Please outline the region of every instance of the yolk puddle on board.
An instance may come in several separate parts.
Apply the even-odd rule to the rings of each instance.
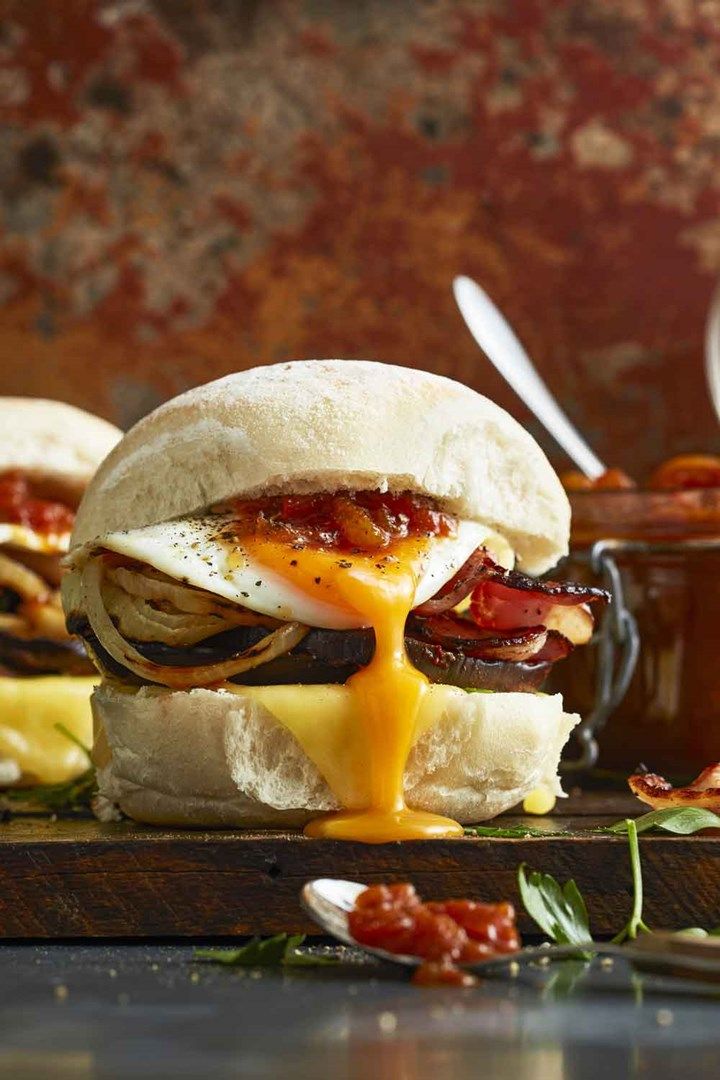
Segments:
[[[398,540],[388,549],[376,553],[349,554],[308,546],[299,550],[270,540],[244,537],[241,545],[260,562],[306,593],[358,614],[360,623],[373,629],[375,636],[375,653],[370,663],[350,678],[346,685],[356,699],[356,714],[365,728],[369,760],[356,762],[356,769],[369,771],[370,804],[364,809],[343,811],[310,821],[304,832],[309,836],[379,843],[397,840],[438,838],[463,835],[461,826],[451,819],[406,808],[402,780],[422,700],[429,682],[409,661],[404,646],[405,621],[414,604],[417,574],[427,540]]]

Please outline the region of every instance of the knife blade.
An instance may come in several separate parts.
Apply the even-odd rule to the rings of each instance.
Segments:
[[[585,441],[560,407],[535,368],[526,351],[505,318],[484,290],[467,276],[457,276],[453,282],[454,297],[467,326],[476,342],[513,389],[585,475],[591,479],[596,479],[606,471],[606,467]]]

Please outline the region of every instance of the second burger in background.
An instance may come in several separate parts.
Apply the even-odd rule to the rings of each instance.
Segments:
[[[60,601],[61,559],[68,549],[76,509],[83,492],[100,462],[121,437],[121,432],[108,422],[64,403],[30,398],[0,398],[0,785],[58,783],[72,778],[88,766],[84,753],[55,725],[60,724],[84,745],[90,745],[92,733],[89,697],[96,678],[81,641],[68,635]]]

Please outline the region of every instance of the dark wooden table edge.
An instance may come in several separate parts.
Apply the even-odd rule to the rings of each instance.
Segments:
[[[509,815],[492,824],[549,829],[546,836],[478,837],[371,845],[305,838],[299,831],[263,830],[167,829],[125,822],[102,824],[92,819],[13,818],[0,824],[0,941],[63,940],[219,939],[254,933],[317,932],[300,908],[299,893],[303,882],[315,877],[342,877],[364,882],[411,879],[425,897],[474,896],[485,900],[512,899],[518,906],[517,869],[520,862],[552,874],[561,882],[574,878],[587,900],[594,933],[600,937],[617,932],[628,917],[632,891],[627,837],[592,831],[644,810],[626,799],[607,805],[593,797],[561,807],[565,812],[543,819]],[[641,837],[647,918],[653,927],[714,926],[720,925],[720,833],[695,835],[645,834]],[[524,916],[520,922],[525,933],[534,929]]]

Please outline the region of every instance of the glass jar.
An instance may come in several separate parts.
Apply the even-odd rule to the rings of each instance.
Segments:
[[[595,764],[611,770],[632,771],[641,762],[653,770],[687,778],[720,758],[720,488],[676,491],[572,491],[573,532],[570,556],[556,576],[606,585],[615,599],[600,621],[593,648],[579,649],[555,669],[550,688],[563,692],[567,708],[585,717],[578,730],[581,752],[575,767]]]

